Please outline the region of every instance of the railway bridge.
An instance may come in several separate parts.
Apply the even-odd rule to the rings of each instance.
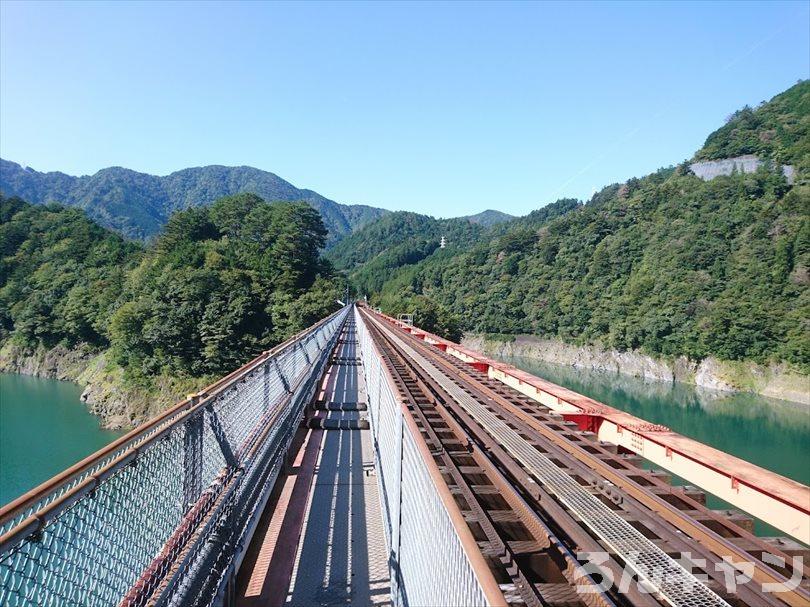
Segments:
[[[807,561],[810,556],[810,488],[555,385],[360,305],[346,307],[178,404],[0,510],[0,606],[278,606],[283,605],[510,606],[793,606],[810,605]],[[781,530],[783,537],[765,538],[753,534],[754,516]],[[715,511],[706,506],[707,492],[727,501],[729,509]]]

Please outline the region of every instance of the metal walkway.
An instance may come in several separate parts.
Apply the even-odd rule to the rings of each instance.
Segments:
[[[358,361],[354,322],[349,322],[345,327],[312,406],[315,410],[308,424],[310,428],[299,433],[298,450],[287,475],[281,478],[274,497],[268,505],[237,581],[237,605],[248,607],[287,605],[301,607],[336,605],[391,605],[387,553],[370,436],[364,407],[366,396]]]

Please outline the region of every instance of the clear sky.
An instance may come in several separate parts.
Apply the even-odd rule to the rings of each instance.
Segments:
[[[271,3],[32,3],[0,2],[0,156],[42,170],[86,175],[113,164],[159,175],[204,164],[253,165],[338,201],[452,216],[493,208],[520,215],[563,196],[588,197],[596,188],[687,159],[731,112],[745,104],[757,104],[810,75],[810,2],[670,3],[519,3],[515,4]]]

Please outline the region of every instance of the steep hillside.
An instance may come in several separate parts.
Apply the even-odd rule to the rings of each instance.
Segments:
[[[87,218],[81,211],[52,205],[34,206],[15,198],[7,199],[0,195],[0,341],[17,334],[22,343],[52,347],[63,340],[67,346],[84,343],[99,347],[107,344],[106,328],[110,315],[119,304],[127,274],[140,260],[144,250],[138,244],[124,241],[120,236],[101,227]]]
[[[447,219],[436,219],[429,216],[407,212],[394,212],[368,224],[339,243],[328,252],[327,257],[337,268],[348,273],[359,294],[377,293],[394,272],[405,266],[411,266],[435,254],[447,258],[467,250],[482,241],[488,242],[492,238],[507,232],[513,224],[511,216],[494,211],[486,211],[476,216]],[[523,227],[536,225],[576,208],[580,204],[574,200],[563,200],[533,212],[516,223]],[[445,248],[440,247],[442,237],[445,237]],[[483,216],[484,221],[475,221],[479,216]]]
[[[486,231],[485,227],[465,219],[440,219],[409,212],[393,212],[366,226],[340,242],[328,252],[327,257],[336,267],[349,273],[359,293],[365,294],[379,291],[392,270],[408,265],[414,264],[437,252],[451,254],[472,245]],[[445,237],[445,249],[440,249],[441,239]]]
[[[770,101],[754,109],[747,106],[731,115],[727,123],[708,137],[703,148],[696,153],[695,160],[712,160],[754,154],[763,160],[770,160],[777,164],[790,164],[806,174],[810,169],[810,81],[803,81],[777,96]]]
[[[810,187],[807,183],[807,104],[810,82],[802,82],[758,109],[739,113],[726,125],[710,136],[695,158],[718,158],[720,154],[770,153],[779,162],[796,163],[796,185],[790,186],[780,170],[763,167],[754,174],[735,174],[704,181],[691,174],[686,164],[605,188],[583,206],[569,201],[564,212],[555,216],[539,212],[506,224],[505,228],[456,253],[430,256],[415,265],[388,269],[385,283],[373,300],[391,312],[410,311],[426,305],[444,324],[475,332],[532,334],[578,344],[600,344],[620,350],[637,350],[657,356],[685,355],[696,361],[710,356],[732,361],[785,362],[810,372],[810,216]],[[744,141],[769,142],[753,149]]]
[[[104,169],[91,176],[74,177],[58,172],[42,173],[0,158],[0,191],[7,196],[16,196],[36,204],[55,202],[83,209],[94,220],[131,238],[143,239],[155,236],[166,223],[173,212],[193,207],[208,205],[218,198],[239,193],[253,193],[268,201],[305,201],[319,211],[329,232],[327,243],[333,243],[368,222],[385,214],[384,210],[362,205],[341,205],[312,191],[299,189],[272,173],[249,167],[210,166],[185,169],[166,176],[154,176],[118,167]]]
[[[172,215],[163,233],[148,246],[128,241],[89,220],[80,210],[52,205],[30,205],[17,198],[0,198],[0,370],[17,370],[29,361],[83,353],[87,370],[96,369],[90,392],[101,391],[100,401],[118,398],[114,405],[94,403],[94,409],[111,423],[127,425],[156,412],[161,404],[156,396],[162,385],[173,387],[165,393],[171,399],[226,373],[334,310],[345,286],[320,256],[326,233],[320,215],[305,203],[280,202],[269,205],[251,193],[221,198],[212,205],[180,211]],[[99,357],[98,365],[86,357]],[[136,393],[138,406],[131,407]]]

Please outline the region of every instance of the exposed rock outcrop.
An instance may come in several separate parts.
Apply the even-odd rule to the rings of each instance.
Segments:
[[[690,164],[690,168],[693,173],[700,178],[707,181],[722,175],[730,175],[735,172],[742,173],[754,173],[765,163],[755,155],[749,155],[735,157],[716,160],[702,161]],[[793,184],[795,177],[795,170],[793,166],[789,165],[782,165],[781,169],[789,184]]]
[[[541,339],[533,336],[519,335],[510,340],[499,339],[492,336],[467,334],[462,342],[465,346],[495,357],[526,357],[551,363],[666,382],[678,381],[713,390],[736,392],[751,392],[774,398],[782,399],[810,405],[810,377],[795,372],[783,365],[760,365],[753,363],[722,361],[710,357],[698,363],[683,357],[672,359],[655,358],[636,351],[622,352],[597,346],[576,346],[555,340]]]
[[[31,350],[7,343],[0,348],[0,371],[76,382],[84,387],[81,398],[91,412],[100,417],[103,427],[111,429],[131,428],[145,421],[180,399],[183,395],[197,390],[209,382],[205,379],[193,380],[178,380],[167,377],[154,378],[152,386],[148,389],[128,386],[124,379],[123,370],[108,360],[107,353],[95,351],[84,344],[72,350],[60,345],[51,349],[39,348]]]

